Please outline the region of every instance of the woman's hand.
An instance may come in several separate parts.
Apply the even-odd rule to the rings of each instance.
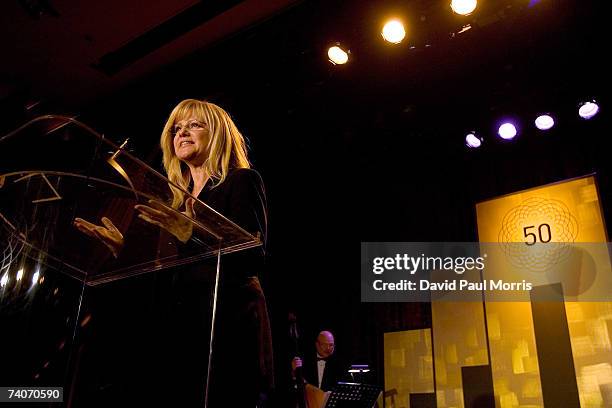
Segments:
[[[192,235],[193,229],[193,224],[178,212],[158,201],[153,200],[149,200],[150,206],[138,204],[134,207],[139,213],[138,217],[148,222],[166,230],[172,234],[183,243],[187,242]],[[185,203],[186,210],[183,214],[189,218],[194,218],[194,206],[195,200],[192,198],[188,198]]]
[[[96,225],[78,217],[74,219],[73,224],[77,229],[87,235],[100,241],[109,248],[116,259],[124,243],[123,235],[107,217],[102,217],[101,220],[104,226]]]

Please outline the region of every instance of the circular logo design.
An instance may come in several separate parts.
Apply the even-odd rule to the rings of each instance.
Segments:
[[[565,261],[571,254],[571,245],[576,239],[578,232],[578,223],[565,204],[559,200],[537,197],[533,197],[523,201],[520,205],[513,208],[504,216],[498,236],[498,241],[509,260],[514,266],[531,271],[540,272],[548,270],[551,266]]]

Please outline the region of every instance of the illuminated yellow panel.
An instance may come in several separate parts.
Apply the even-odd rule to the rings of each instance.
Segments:
[[[480,242],[498,242],[501,234],[505,242],[530,242],[532,238],[529,234],[534,233],[538,236],[538,229],[540,225],[546,224],[550,226],[552,242],[606,242],[606,237],[595,181],[593,176],[582,178],[536,188],[516,193],[480,203],[476,207],[479,238]],[[547,239],[547,228],[543,226],[542,231],[543,239]],[[529,229],[525,232],[524,228],[532,226],[536,227]]]
[[[522,268],[536,270],[542,265],[537,263],[546,258],[547,243],[603,243],[607,241],[598,194],[594,177],[590,176],[532,189],[476,204],[479,239],[481,243],[537,243],[543,247],[541,257],[524,258]],[[488,302],[486,304],[492,370],[497,404],[503,406],[542,406],[542,395],[533,326],[531,306],[529,302]],[[601,406],[604,400],[603,393],[612,391],[612,352],[610,342],[612,330],[612,302],[566,302],[565,306],[581,405],[586,406]],[[607,280],[612,276],[608,255],[595,259],[599,279]],[[576,276],[586,276],[584,263],[577,263],[575,267]],[[486,267],[500,268],[503,262],[490,258]],[[521,245],[508,246],[515,252],[521,250]],[[578,281],[577,292],[583,289]],[[569,282],[563,282],[565,291]]]
[[[464,406],[463,397],[463,387],[461,375],[461,366],[487,365],[488,361],[485,332],[483,303],[479,302],[462,302],[432,301],[432,319],[436,380],[436,396],[438,408],[453,407],[460,408]]]
[[[431,329],[423,329],[384,333],[384,357],[385,391],[392,391],[395,406],[406,406],[410,393],[434,393]],[[388,398],[387,407],[392,402]]]
[[[489,340],[495,393],[500,402],[500,407],[513,407],[527,405],[542,407],[543,403],[539,372],[537,361],[537,356],[530,302],[486,302],[488,321],[496,321],[497,331],[494,336],[489,335]]]

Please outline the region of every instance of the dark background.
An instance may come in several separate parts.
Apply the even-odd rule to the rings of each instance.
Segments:
[[[442,1],[328,1],[302,1],[287,10],[113,90],[79,99],[62,98],[60,91],[48,95],[24,85],[2,98],[2,130],[42,113],[72,113],[117,143],[129,134],[133,153],[161,170],[160,133],[170,109],[183,98],[205,98],[226,108],[249,141],[252,162],[266,183],[270,211],[269,266],[263,281],[271,311],[279,389],[285,388],[290,358],[287,313],[296,312],[309,348],[319,329],[327,328],[336,333],[337,352],[351,363],[371,363],[382,383],[382,332],[429,326],[430,319],[427,304],[363,304],[359,298],[359,241],[476,241],[475,203],[503,194],[596,172],[605,218],[610,219],[610,162],[608,155],[610,128],[607,112],[609,80],[608,40],[603,3],[589,0],[482,1],[473,17],[456,17]],[[410,27],[406,40],[395,47],[382,41],[379,31],[386,15],[401,15]],[[505,114],[519,119],[519,134],[512,142],[496,138],[496,124]],[[326,48],[337,40],[352,51],[346,66],[334,66],[326,59]],[[595,97],[602,108],[600,114],[588,122],[577,117],[578,102]],[[537,131],[532,122],[541,111],[554,113],[557,126],[548,132]],[[467,130],[475,130],[485,139],[482,148],[470,152],[463,139]],[[37,98],[45,102],[27,110],[23,107]],[[83,85],[77,82],[62,84],[69,90]],[[473,29],[456,34],[469,21]]]

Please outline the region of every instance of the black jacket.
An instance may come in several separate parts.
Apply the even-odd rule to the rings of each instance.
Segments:
[[[337,383],[339,381],[343,380],[345,376],[344,372],[346,367],[344,367],[335,354],[327,358],[321,386],[320,388],[324,391],[330,391]],[[315,352],[313,354],[306,357],[303,361],[303,375],[305,380],[310,384],[318,387],[317,357]]]

